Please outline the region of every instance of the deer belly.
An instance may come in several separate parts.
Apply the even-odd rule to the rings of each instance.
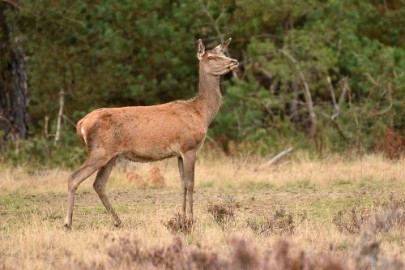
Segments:
[[[132,161],[139,162],[147,162],[156,161],[180,155],[179,151],[179,147],[175,145],[171,145],[166,148],[154,149],[146,149],[135,151],[130,151],[122,153],[121,155],[126,158]]]

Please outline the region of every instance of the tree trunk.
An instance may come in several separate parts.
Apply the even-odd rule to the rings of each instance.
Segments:
[[[21,40],[16,31],[16,27],[7,20],[6,11],[10,7],[0,2],[0,132],[3,140],[11,139],[15,140],[22,139],[27,139],[28,135],[28,97],[27,76],[24,52],[21,47]]]

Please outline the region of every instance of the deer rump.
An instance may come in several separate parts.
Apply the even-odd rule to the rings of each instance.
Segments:
[[[119,155],[136,162],[149,162],[182,155],[189,150],[201,147],[205,138],[206,130],[205,125],[199,116],[199,112],[190,104],[183,101],[176,101],[160,105],[150,106],[141,106],[118,108],[106,108],[98,109],[90,113],[78,122],[77,127],[77,134],[85,143],[88,149],[89,155],[94,155],[103,156],[107,161],[114,157]],[[196,114],[190,113],[190,109],[196,111]]]

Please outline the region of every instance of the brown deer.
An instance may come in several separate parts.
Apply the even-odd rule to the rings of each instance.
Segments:
[[[202,41],[198,40],[197,58],[199,59],[199,90],[197,96],[190,100],[180,100],[153,106],[136,106],[117,108],[103,108],[95,110],[79,121],[77,125],[77,134],[85,142],[88,152],[88,157],[82,166],[71,175],[68,181],[68,210],[65,222],[65,227],[71,229],[75,193],[80,183],[97,171],[97,175],[93,186],[105,207],[113,217],[115,226],[119,226],[122,222],[111,205],[105,191],[106,184],[117,157],[122,156],[136,162],[148,162],[160,160],[172,157],[177,157],[183,192],[182,215],[186,217],[186,204],[188,200],[188,210],[189,218],[193,217],[194,170],[197,150],[202,146],[207,132],[208,127],[220,108],[222,98],[220,90],[220,76],[238,67],[238,61],[224,55],[231,40],[230,39],[211,50],[206,50]]]

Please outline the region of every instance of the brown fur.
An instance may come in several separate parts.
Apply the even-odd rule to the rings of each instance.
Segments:
[[[81,126],[82,122],[81,120],[79,121],[78,122],[76,126],[76,131],[77,135],[80,139],[84,141],[82,135],[81,130]]]
[[[74,172],[69,180],[69,199],[68,212],[65,223],[67,228],[71,227],[75,191],[81,182],[97,171],[97,176],[93,185],[101,200],[115,220],[115,225],[118,226],[121,222],[111,205],[105,193],[105,186],[117,156],[123,156],[131,160],[141,162],[149,162],[177,156],[182,184],[183,195],[183,204],[182,211],[185,216],[186,209],[186,201],[188,201],[188,212],[192,218],[193,210],[194,169],[197,150],[202,146],[209,125],[220,108],[222,98],[219,85],[220,76],[236,68],[238,64],[237,60],[226,57],[224,53],[231,39],[209,51],[205,51],[203,43],[199,39],[197,54],[199,61],[199,91],[196,97],[187,101],[175,101],[164,104],[152,106],[137,106],[118,108],[106,108],[98,109],[90,113],[78,122],[77,127],[78,136],[83,139],[87,146],[88,152],[88,158],[81,168]]]
[[[118,155],[122,155],[130,159],[137,161],[142,161],[159,160],[175,156],[180,156],[182,152],[187,152],[203,142],[207,129],[205,122],[201,115],[189,112],[202,106],[197,98],[191,101],[175,102],[153,106],[100,109],[93,111],[81,120],[81,127],[85,132],[85,140],[90,153],[93,151],[101,151],[105,156],[105,162]]]

